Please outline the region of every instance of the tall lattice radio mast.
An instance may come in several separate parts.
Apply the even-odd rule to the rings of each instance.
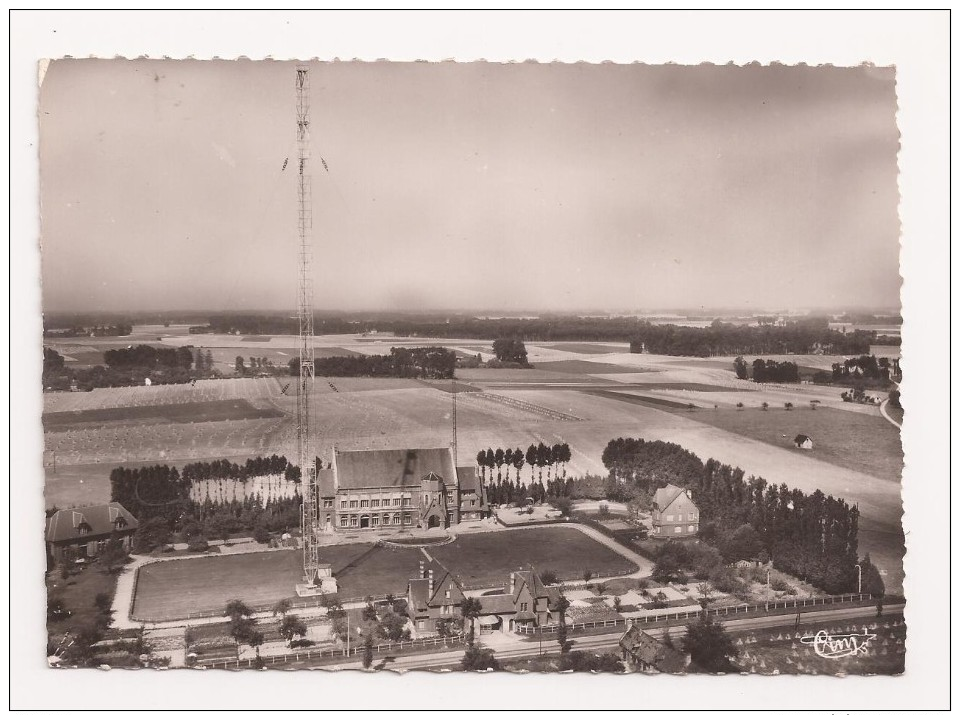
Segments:
[[[312,260],[312,202],[309,137],[310,91],[308,68],[299,64],[296,70],[298,168],[298,227],[299,249],[298,315],[299,331],[299,359],[297,439],[302,491],[301,526],[303,545],[303,566],[306,579],[310,583],[316,575],[319,561],[316,454],[310,419],[310,396],[315,370],[313,338],[314,333],[313,318],[311,264]]]

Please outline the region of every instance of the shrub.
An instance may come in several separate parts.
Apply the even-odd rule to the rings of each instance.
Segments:
[[[267,528],[262,523],[258,523],[253,530],[253,537],[257,542],[262,544],[270,541],[270,534]]]
[[[196,553],[200,553],[205,552],[209,549],[209,545],[206,539],[199,535],[191,538],[188,542],[188,551]]]
[[[770,585],[772,589],[776,591],[787,591],[790,587],[787,581],[780,577],[775,577],[771,579]]]
[[[546,570],[540,573],[540,578],[544,585],[553,585],[559,583],[559,579],[557,575],[554,571],[550,570]]]

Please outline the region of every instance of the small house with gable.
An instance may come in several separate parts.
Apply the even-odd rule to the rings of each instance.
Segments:
[[[657,489],[654,495],[654,503],[652,513],[652,537],[657,538],[682,537],[695,536],[699,529],[699,510],[693,501],[690,491],[669,483],[667,486]]]
[[[117,502],[106,504],[59,510],[47,518],[45,539],[49,558],[56,564],[81,558],[92,558],[102,551],[111,537],[115,536],[119,538],[124,548],[129,550],[132,537],[138,527],[138,520],[125,508]]]
[[[662,642],[635,624],[623,635],[619,642],[625,664],[629,672],[648,672],[683,673],[689,663],[689,657],[678,650],[670,642]]]

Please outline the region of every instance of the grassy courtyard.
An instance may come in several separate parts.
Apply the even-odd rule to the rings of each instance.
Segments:
[[[263,552],[169,560],[148,564],[140,569],[134,602],[133,617],[139,620],[153,621],[181,619],[222,609],[229,600],[240,599],[252,607],[268,607],[282,598],[295,598],[294,586],[302,579],[301,553],[295,550],[273,550]],[[464,579],[467,586],[503,583],[512,570],[531,566],[539,572],[550,569],[563,578],[580,578],[584,570],[600,573],[628,572],[635,569],[632,563],[576,529],[554,527],[461,535],[455,542],[439,547],[427,547],[427,552]],[[341,598],[393,595],[403,595],[423,556],[418,548],[387,548],[364,544],[346,544],[321,548],[320,559],[330,563],[337,578]]]
[[[267,607],[284,598],[295,600],[295,585],[303,579],[301,551],[295,550],[276,550],[253,553],[170,560],[148,564],[140,569],[134,603],[133,618],[140,620],[174,620],[222,609],[229,600],[240,599],[252,607]],[[415,573],[420,557],[418,549],[386,549],[367,544],[348,544],[321,548],[320,559],[331,564],[338,579],[339,595],[344,598],[389,594],[402,595],[406,590],[407,580]]]
[[[588,569],[595,574],[629,573],[635,570],[634,564],[575,528],[561,527],[546,527],[461,535],[455,542],[442,546],[428,548],[428,552],[460,577],[467,587],[473,584],[485,585],[505,582],[511,571],[531,566],[538,572],[552,570],[563,580],[582,578],[583,572]]]

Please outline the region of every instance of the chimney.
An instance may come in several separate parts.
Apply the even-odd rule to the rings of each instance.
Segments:
[[[426,578],[425,564],[423,560],[420,560],[419,563],[418,578]]]
[[[516,574],[515,573],[511,573],[510,578],[509,590],[509,594],[513,594],[515,589]]]
[[[432,596],[434,589],[434,579],[433,570],[429,569],[427,573],[428,575],[428,593]]]

